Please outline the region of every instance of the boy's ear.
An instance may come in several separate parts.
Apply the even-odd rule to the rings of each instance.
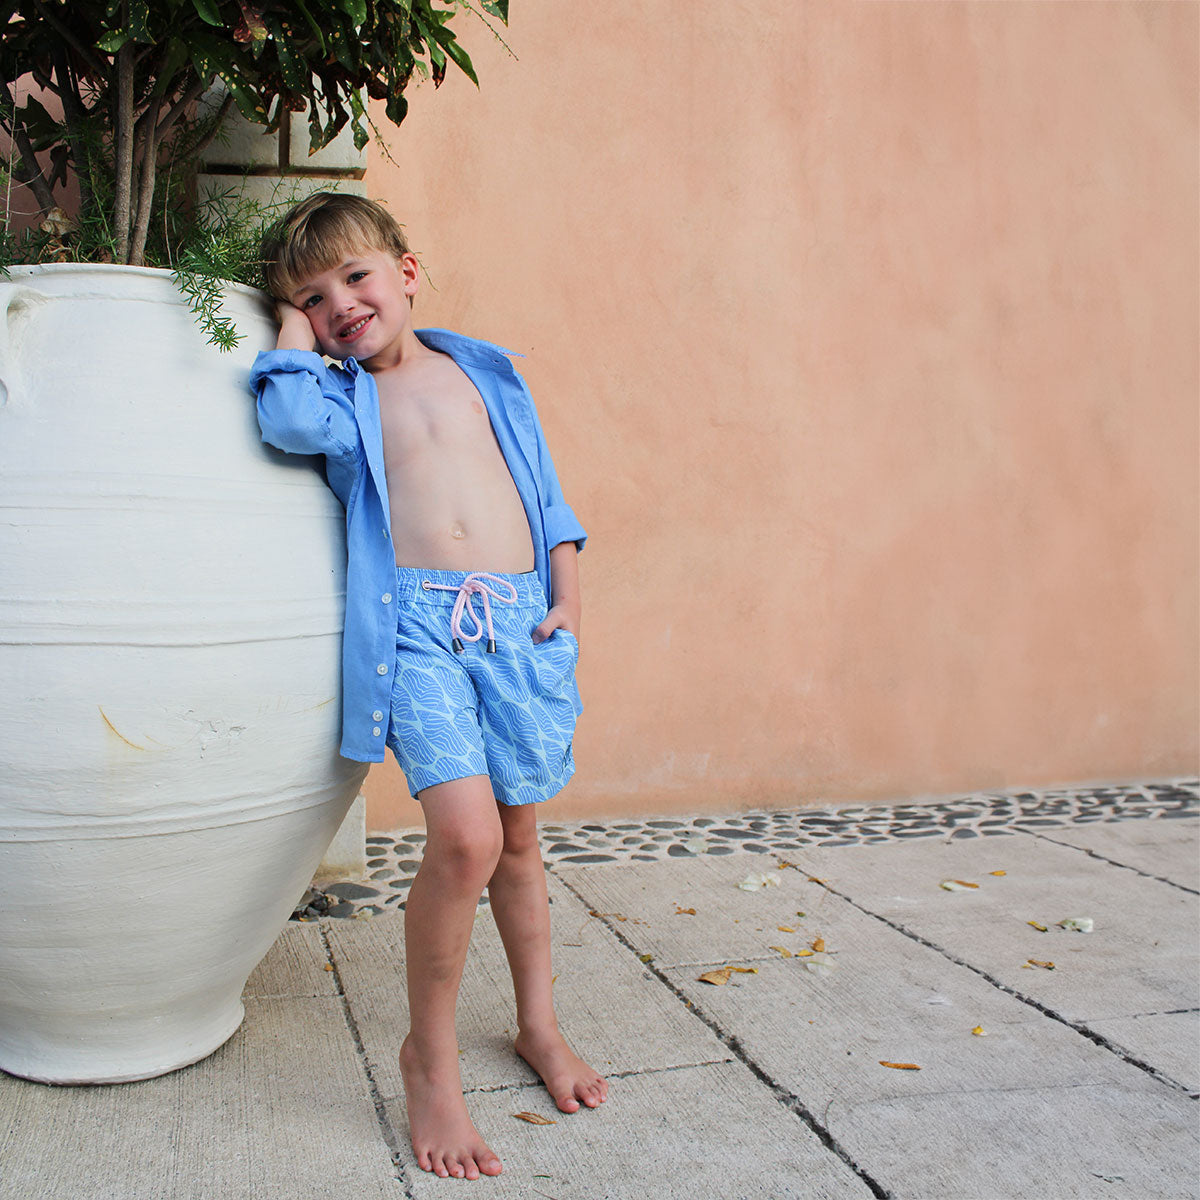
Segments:
[[[402,277],[404,289],[411,302],[418,290],[420,278],[420,266],[415,254],[408,252],[401,256],[398,262],[398,267]]]

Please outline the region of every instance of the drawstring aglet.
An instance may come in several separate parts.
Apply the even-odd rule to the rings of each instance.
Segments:
[[[496,643],[494,639],[488,639],[486,647],[486,653],[491,654],[496,654]]]
[[[452,639],[452,649],[455,654],[460,654],[464,653],[464,646],[462,642],[457,636]]]

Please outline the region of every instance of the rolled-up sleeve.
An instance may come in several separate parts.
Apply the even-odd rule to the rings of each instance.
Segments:
[[[564,542],[573,541],[581,552],[587,540],[587,534],[570,506],[565,500],[542,428],[541,422],[534,407],[534,427],[537,441],[538,463],[541,491],[544,504],[543,519],[549,550]]]
[[[288,453],[319,454],[344,459],[355,454],[358,437],[352,401],[319,354],[301,350],[272,350],[259,353],[250,374],[250,387],[257,399],[257,413],[264,441]]]

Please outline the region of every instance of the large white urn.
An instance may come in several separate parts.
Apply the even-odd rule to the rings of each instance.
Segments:
[[[247,288],[229,288],[225,301],[246,339],[232,355],[208,345],[166,271],[103,266],[16,267],[0,285],[0,1069],[25,1078],[55,1083],[116,1082],[157,1075],[196,1061],[225,1042],[241,1023],[243,983],[280,931],[357,792],[366,768],[339,757],[341,628],[344,599],[344,514],[311,461],[280,454],[262,444],[246,379],[256,349],[274,342],[264,298]]]

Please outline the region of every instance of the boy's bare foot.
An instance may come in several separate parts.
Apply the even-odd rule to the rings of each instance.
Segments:
[[[607,1082],[572,1051],[558,1030],[554,1029],[547,1033],[521,1031],[515,1039],[514,1047],[519,1056],[540,1076],[559,1109],[567,1114],[578,1111],[581,1104],[592,1109],[607,1099]]]
[[[451,1071],[432,1069],[423,1063],[407,1037],[400,1050],[399,1058],[414,1153],[421,1169],[443,1177],[477,1179],[481,1173],[490,1176],[500,1175],[502,1168],[500,1160],[479,1135],[468,1115],[456,1063]]]

